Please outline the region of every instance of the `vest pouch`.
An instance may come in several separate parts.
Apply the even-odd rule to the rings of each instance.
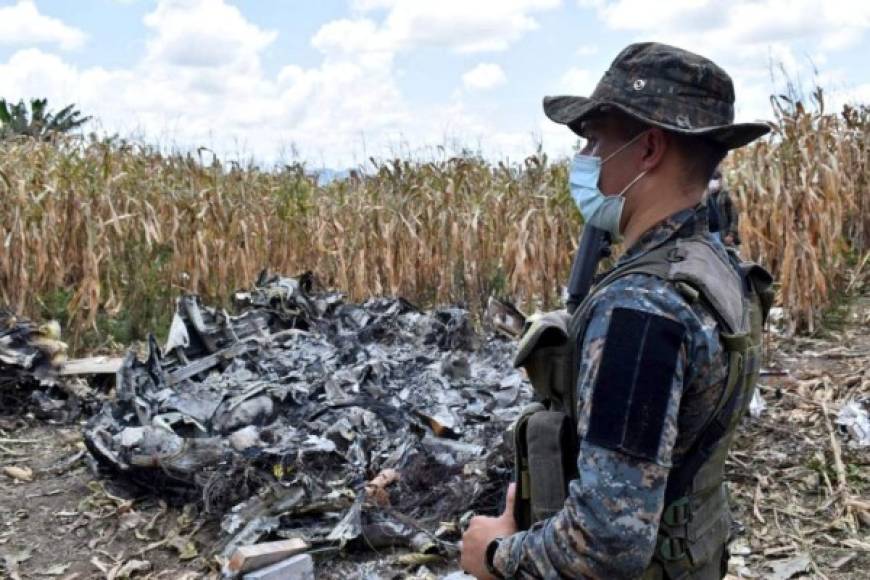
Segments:
[[[763,329],[775,297],[772,285],[772,277],[762,266],[749,262],[743,262],[741,266],[742,272],[748,283],[750,291],[749,295],[750,341],[746,356],[746,382],[750,393],[755,388],[760,373],[762,358]],[[748,406],[748,399],[745,406]]]
[[[511,429],[513,436],[514,466],[514,480],[516,487],[515,491],[514,518],[519,529],[524,530],[531,526],[531,504],[529,462],[527,439],[527,429],[529,420],[533,414],[546,410],[541,403],[533,403],[525,408]]]
[[[556,406],[571,413],[574,387],[571,371],[571,351],[568,344],[568,330],[569,314],[564,310],[540,314],[532,318],[522,337],[514,363],[515,367],[525,369],[538,399],[548,401],[551,407]]]
[[[703,531],[697,530],[691,530],[696,537],[690,541],[688,549],[689,557],[695,569],[692,578],[720,578],[722,559],[729,539],[731,522],[730,514],[726,503],[724,508],[712,515],[712,521],[708,520],[707,525],[703,526]]]
[[[577,436],[572,417],[560,411],[539,410],[522,416],[515,431],[517,456],[517,485],[514,515],[519,529],[527,529],[537,522],[549,518],[562,509],[567,498],[570,481],[577,478]]]
[[[724,486],[720,485],[713,490],[684,498],[688,505],[683,511],[685,518],[668,518],[671,506],[665,509],[660,526],[654,558],[644,578],[666,578],[670,580],[720,580],[723,576],[722,569],[723,558],[727,563],[727,554],[725,548],[730,536],[731,519]]]

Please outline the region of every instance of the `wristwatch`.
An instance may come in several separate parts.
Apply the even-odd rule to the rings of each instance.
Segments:
[[[494,561],[495,554],[502,540],[500,537],[492,540],[487,546],[485,552],[485,562],[487,570],[490,574],[499,579],[504,579],[504,576],[495,568]]]

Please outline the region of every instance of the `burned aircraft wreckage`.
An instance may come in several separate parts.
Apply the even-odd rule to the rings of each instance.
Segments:
[[[360,304],[347,303],[339,293],[313,292],[311,276],[261,278],[253,290],[234,295],[235,315],[204,306],[194,295],[179,299],[167,342],[162,349],[152,337],[145,361],[129,352],[116,375],[115,395],[86,423],[84,441],[105,474],[150,489],[166,499],[201,502],[205,511],[220,517],[225,537],[222,553],[226,557],[238,546],[268,538],[302,538],[311,545],[369,549],[400,545],[416,552],[449,552],[459,536],[458,520],[471,510],[496,512],[511,471],[504,433],[531,397],[523,376],[510,365],[515,343],[504,337],[478,335],[466,310],[450,307],[425,313],[403,299],[374,298]]]

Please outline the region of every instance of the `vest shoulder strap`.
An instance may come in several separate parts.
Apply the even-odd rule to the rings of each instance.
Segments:
[[[726,331],[731,334],[744,334],[748,329],[742,279],[739,272],[713,248],[710,242],[698,236],[671,240],[632,261],[618,267],[606,275],[595,288],[601,288],[627,275],[640,273],[654,276],[673,282],[684,296],[692,298],[698,295],[703,296]]]

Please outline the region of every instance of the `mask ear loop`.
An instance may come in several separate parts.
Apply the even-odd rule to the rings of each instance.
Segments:
[[[620,147],[601,161],[601,165],[625,149],[641,137],[646,131],[643,131]],[[625,186],[621,192],[616,195],[616,197],[624,197],[627,191],[638,181],[647,174],[648,170],[644,170]]]
[[[628,147],[640,138],[646,131],[643,131],[627,142],[609,155],[601,161],[602,165],[622,151]]]
[[[629,188],[631,187],[644,176],[647,174],[648,170],[644,170],[639,174],[630,182],[625,187],[616,197],[624,197]]]

